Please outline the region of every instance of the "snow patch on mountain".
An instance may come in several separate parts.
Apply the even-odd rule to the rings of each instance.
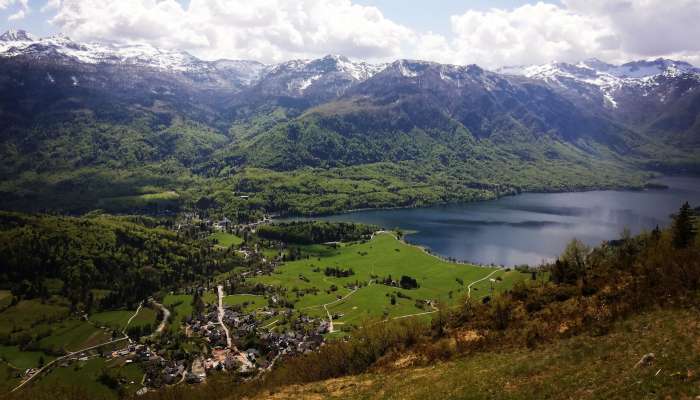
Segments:
[[[78,43],[63,35],[40,38],[36,38],[25,31],[9,30],[0,36],[0,58],[23,57],[89,64],[109,64],[150,68],[198,77],[210,77],[216,82],[233,82],[239,86],[263,85],[265,94],[274,95],[303,95],[307,92],[340,95],[356,83],[363,82],[388,69],[390,74],[412,79],[423,75],[429,71],[438,71],[440,81],[458,86],[478,81],[491,91],[495,87],[478,67],[440,64],[426,61],[408,60],[398,60],[389,64],[372,64],[360,61],[353,61],[341,55],[330,55],[317,59],[293,60],[273,65],[266,65],[255,61],[235,60],[204,61],[185,52],[159,49],[147,44],[89,43]],[[637,61],[618,65],[611,64],[592,58],[574,64],[555,62],[539,65],[503,67],[495,71],[501,74],[518,75],[543,81],[552,86],[563,89],[572,89],[595,94],[598,89],[607,108],[618,107],[618,96],[626,87],[642,88],[641,95],[645,96],[665,79],[700,79],[700,70],[686,62],[663,59]]]
[[[34,36],[27,32],[23,30],[11,29],[0,35],[0,42],[31,42],[35,40]]]
[[[7,57],[27,56],[32,57],[62,57],[79,62],[89,64],[107,63],[143,66],[176,71],[188,71],[206,68],[206,64],[185,52],[169,51],[161,50],[146,44],[125,45],[104,43],[78,43],[61,34],[35,40],[32,36],[23,31],[8,32],[0,36],[0,56]]]
[[[630,87],[649,89],[659,85],[659,80],[666,78],[677,78],[685,75],[695,79],[700,79],[700,70],[686,62],[662,59],[632,62],[620,65],[609,64],[596,59],[588,59],[575,64],[555,62],[541,65],[503,67],[497,70],[498,74],[519,75],[543,81],[553,86],[558,86],[562,88],[570,88],[578,84],[592,85],[600,90],[607,106],[611,108],[617,108],[616,94],[623,88]],[[644,97],[648,94],[648,90],[643,92]]]

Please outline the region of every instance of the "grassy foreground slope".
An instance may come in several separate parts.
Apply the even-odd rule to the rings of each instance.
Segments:
[[[696,310],[657,310],[617,323],[607,336],[582,335],[531,350],[519,348],[495,352],[482,352],[447,362],[440,362],[430,366],[401,368],[399,362],[362,375],[335,379],[304,385],[286,387],[281,390],[260,394],[256,399],[495,399],[653,399],[657,398],[692,399],[700,394],[700,339],[696,334],[700,326]],[[657,358],[649,365],[634,367],[642,356],[653,352]]]

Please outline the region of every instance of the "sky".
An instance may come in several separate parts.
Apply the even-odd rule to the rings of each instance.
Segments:
[[[513,65],[540,64],[553,61],[574,62],[589,58],[596,58],[615,63],[662,57],[684,60],[700,66],[700,0],[559,0],[537,1],[512,0],[153,0],[0,0],[0,30],[25,29],[39,37],[61,32],[78,41],[110,41],[124,43],[148,43],[161,48],[183,50],[203,59],[252,59],[268,63],[338,54],[372,62],[390,61],[400,58],[421,59],[454,64],[477,64],[489,68]]]

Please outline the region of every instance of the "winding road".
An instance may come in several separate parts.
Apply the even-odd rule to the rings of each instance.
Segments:
[[[162,311],[163,315],[161,322],[156,330],[153,334],[154,335],[161,333],[164,330],[171,313],[170,312],[164,305],[153,300],[152,299],[152,304],[154,305]]]
[[[227,342],[227,347],[231,352],[236,354],[235,356],[242,364],[248,368],[252,368],[254,366],[252,364],[245,354],[237,349],[234,345],[233,347],[231,336],[228,328],[225,324],[223,320],[225,314],[225,310],[223,306],[223,299],[224,295],[223,290],[223,285],[217,285],[218,305],[217,303],[218,310],[217,315],[218,321],[225,333]]]
[[[218,300],[218,321],[224,331],[226,336],[227,346],[230,349],[232,346],[232,342],[229,331],[223,321],[224,316],[223,299],[224,295],[223,294],[223,288],[222,284],[217,286]]]

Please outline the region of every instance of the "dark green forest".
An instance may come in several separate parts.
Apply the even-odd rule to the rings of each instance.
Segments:
[[[117,217],[105,215],[93,215],[79,218],[73,217],[42,215],[30,215],[0,211],[0,281],[3,289],[8,289],[19,298],[48,298],[52,291],[67,297],[74,308],[79,306],[83,309],[101,308],[110,309],[135,305],[157,292],[185,285],[200,277],[232,269],[239,261],[231,254],[214,249],[211,241],[194,239],[165,228],[149,217]],[[94,289],[107,291],[107,295],[100,299],[94,297]]]
[[[369,238],[379,227],[354,223],[314,221],[298,221],[296,222],[286,222],[260,226],[256,232],[259,236],[265,239],[283,241],[281,242],[300,244],[314,244],[330,242],[344,242],[355,241]]]

